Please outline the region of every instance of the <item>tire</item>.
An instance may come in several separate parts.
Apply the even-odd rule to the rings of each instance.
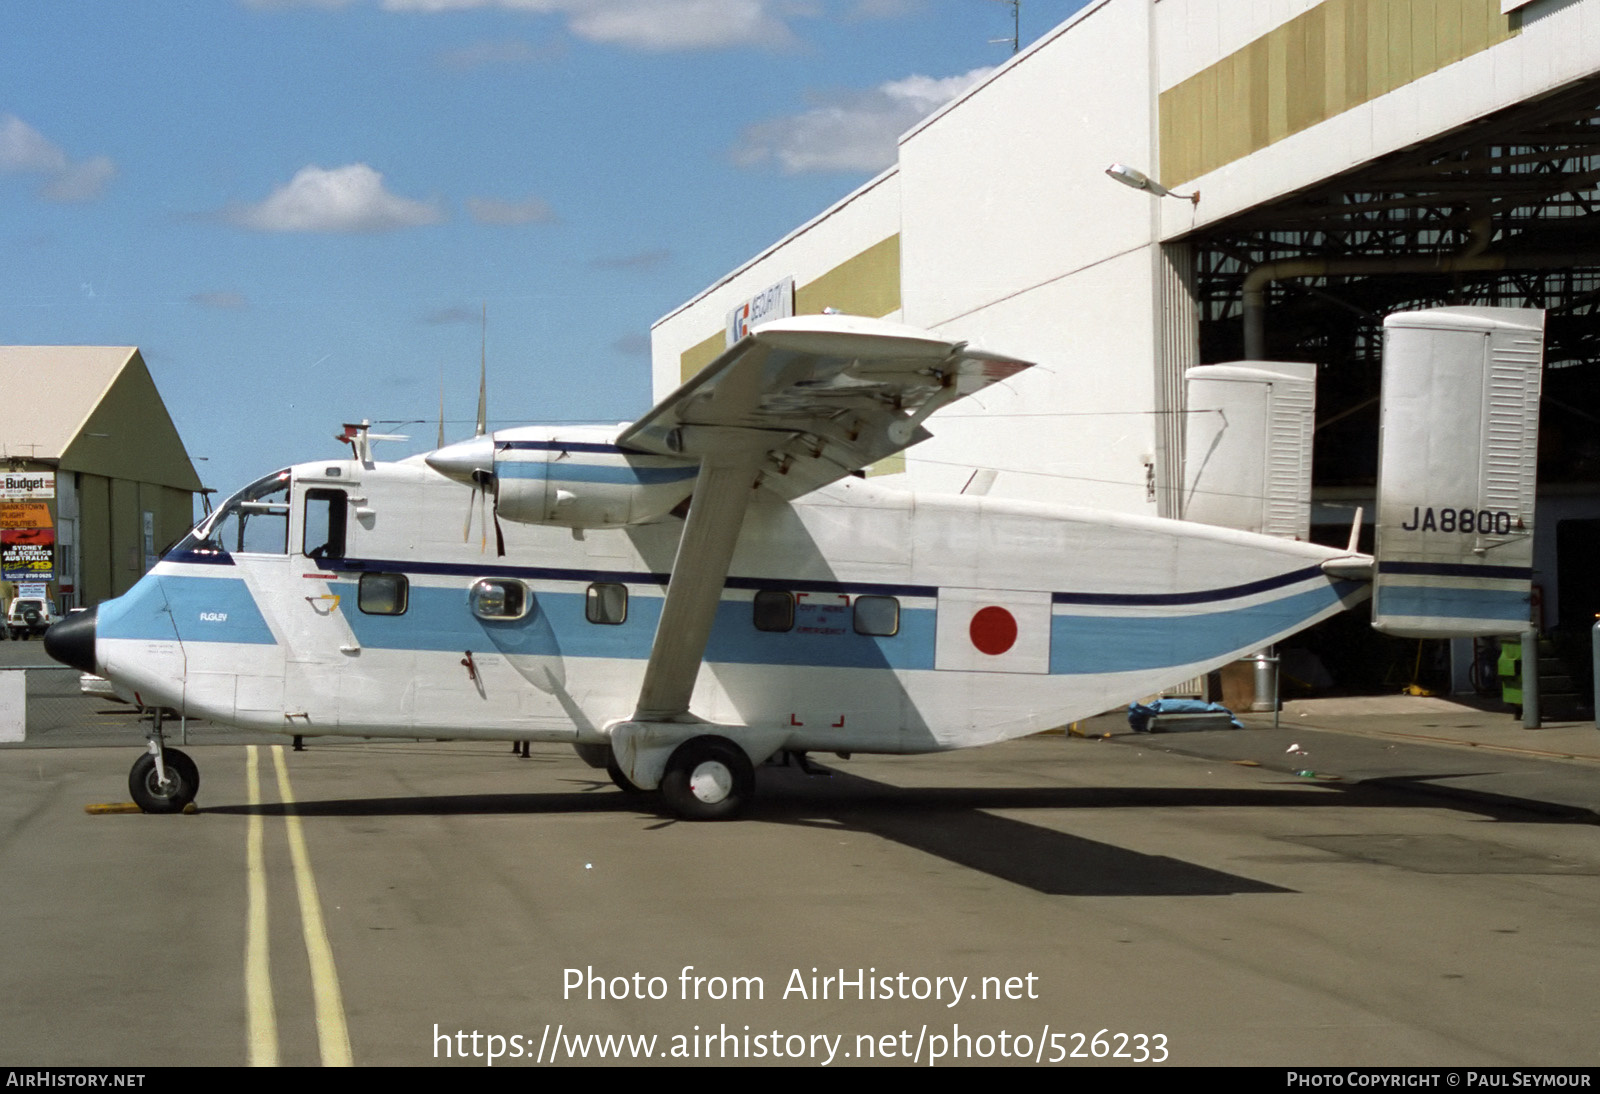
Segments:
[[[164,788],[158,781],[154,755],[144,753],[133,765],[129,777],[129,789],[134,800],[144,812],[158,814],[178,813],[194,800],[198,790],[199,778],[197,766],[187,754],[175,749],[165,749],[164,759],[169,782]]]
[[[685,820],[720,820],[734,818],[744,809],[753,795],[755,778],[752,764],[743,749],[724,738],[706,736],[691,739],[678,747],[669,759],[661,785],[664,802],[671,812]]]
[[[622,770],[614,755],[608,747],[605,768],[614,785],[626,794],[636,796],[642,796],[649,793],[633,783]]]

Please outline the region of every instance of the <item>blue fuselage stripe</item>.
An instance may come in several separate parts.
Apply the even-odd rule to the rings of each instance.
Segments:
[[[569,462],[517,461],[496,461],[494,474],[504,479],[546,479],[555,482],[625,485],[656,485],[687,481],[698,476],[698,467],[637,467],[630,465],[598,465]]]
[[[616,626],[588,622],[584,590],[533,592],[530,612],[519,621],[481,621],[471,611],[465,589],[412,585],[407,612],[399,616],[370,615],[360,610],[359,584],[347,576],[328,585],[341,598],[340,613],[363,648],[423,651],[497,651],[509,655],[645,660],[650,654],[664,601],[658,596],[630,596],[626,621]],[[1136,671],[1214,659],[1301,625],[1359,588],[1356,582],[1328,582],[1274,600],[1219,611],[1150,615],[1055,614],[1050,621],[1050,673],[1064,675]],[[935,667],[937,612],[933,605],[901,604],[899,633],[889,638],[855,634],[849,608],[834,613],[819,605],[790,632],[759,632],[749,602],[729,599],[720,604],[704,659],[709,663],[921,670]],[[275,641],[244,580],[229,576],[151,574],[125,596],[102,604],[98,633],[106,638],[271,644]],[[452,564],[404,564],[367,560],[374,571],[586,580],[592,577],[627,584],[660,584],[666,576],[529,568],[478,569]],[[771,582],[773,586],[810,591],[934,598],[937,588],[854,583]],[[1484,604],[1474,601],[1471,610],[1436,614],[1485,615]]]
[[[1406,616],[1422,618],[1483,619],[1527,622],[1530,612],[1530,593],[1523,591],[1448,587],[1380,585],[1375,594],[1374,613],[1385,616]]]
[[[102,603],[97,614],[96,638],[197,642],[228,642],[273,645],[276,641],[244,580],[234,577],[194,577],[155,573],[142,579],[124,596]]]

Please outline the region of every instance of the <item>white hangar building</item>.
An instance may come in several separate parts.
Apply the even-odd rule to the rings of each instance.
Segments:
[[[1600,0],[1096,0],[900,138],[896,164],[659,320],[653,328],[653,382],[658,399],[723,351],[733,309],[778,295],[799,315],[830,309],[906,321],[1041,363],[1039,368],[931,420],[933,439],[874,469],[920,489],[960,490],[979,466],[998,469],[990,494],[1180,517],[1186,368],[1247,358],[1314,363],[1317,377],[1313,537],[1344,543],[1356,504],[1372,512],[1381,322],[1392,311],[1454,303],[1548,308],[1537,575],[1547,626],[1589,627],[1600,596],[1600,446]],[[1128,189],[1106,175],[1112,163],[1131,166],[1197,202]]]

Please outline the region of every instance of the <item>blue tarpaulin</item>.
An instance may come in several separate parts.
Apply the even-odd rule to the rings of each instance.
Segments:
[[[1232,711],[1218,703],[1189,699],[1159,699],[1147,705],[1134,702],[1129,704],[1128,719],[1131,728],[1137,732],[1150,732],[1152,721],[1159,715],[1213,713],[1227,715],[1234,728],[1242,728],[1242,724],[1233,715]]]

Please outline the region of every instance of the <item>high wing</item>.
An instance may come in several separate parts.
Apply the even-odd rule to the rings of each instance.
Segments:
[[[705,459],[734,451],[758,453],[759,485],[789,500],[872,464],[930,436],[921,423],[938,408],[1029,368],[1031,363],[980,350],[914,327],[856,316],[814,315],[775,321],[754,330],[617,437],[618,447],[647,454]]]
[[[647,454],[700,459],[700,469],[633,721],[637,723],[692,722],[689,703],[747,505],[758,488],[792,499],[927,438],[921,422],[940,407],[1028,368],[1029,362],[977,350],[919,329],[862,317],[823,315],[775,321],[751,333],[617,437],[618,447]],[[619,749],[644,763],[624,763],[639,786],[653,786],[660,770],[644,756],[652,750]]]

